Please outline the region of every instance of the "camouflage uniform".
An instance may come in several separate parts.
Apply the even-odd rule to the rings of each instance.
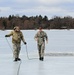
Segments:
[[[37,32],[36,36],[35,34],[35,38],[37,38],[37,42],[39,55],[39,58],[43,58],[44,56],[45,44],[45,39],[48,40],[47,34],[43,31],[39,32]]]
[[[8,37],[12,36],[13,49],[13,52],[14,58],[19,58],[19,55],[21,47],[21,39],[24,43],[25,41],[23,35],[21,31],[17,32],[16,33],[13,29],[13,31],[11,31],[11,33],[7,35]]]

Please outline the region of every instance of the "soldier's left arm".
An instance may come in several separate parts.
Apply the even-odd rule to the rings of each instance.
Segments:
[[[46,41],[48,44],[48,37],[46,32],[45,35]]]
[[[21,39],[23,42],[24,44],[25,41],[22,31],[21,34]]]

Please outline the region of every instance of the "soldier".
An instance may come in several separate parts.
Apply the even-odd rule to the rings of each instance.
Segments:
[[[5,35],[5,37],[9,37],[12,36],[13,49],[13,55],[15,59],[13,60],[16,61],[20,61],[21,59],[20,60],[19,55],[21,47],[21,40],[22,40],[24,44],[28,44],[25,42],[24,36],[23,38],[23,33],[21,32],[19,27],[18,26],[14,27],[14,30],[9,33],[11,34]]]
[[[41,26],[40,28],[39,26],[39,30],[35,36],[35,40],[37,41],[38,48],[39,56],[39,60],[43,61],[44,59],[44,55],[45,43],[45,38],[47,43],[48,43],[48,38],[47,34],[43,31],[42,30]]]

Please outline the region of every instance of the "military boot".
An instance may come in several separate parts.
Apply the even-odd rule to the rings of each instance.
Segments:
[[[16,57],[14,60],[15,62],[19,60],[17,59]]]
[[[22,59],[18,58],[16,59],[19,61]]]
[[[41,57],[38,59],[41,60]]]
[[[41,61],[45,60],[43,59],[45,58],[41,57]]]

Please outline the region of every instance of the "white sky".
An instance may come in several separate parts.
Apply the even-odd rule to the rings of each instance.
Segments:
[[[62,17],[66,16],[70,16],[74,17],[74,8],[73,10],[74,6],[74,0],[0,0],[0,17],[8,17],[10,15],[17,15],[18,14],[20,16],[25,15],[31,17],[29,16],[34,16],[39,15],[46,16],[44,15],[48,16],[49,19],[55,16],[59,16]]]

